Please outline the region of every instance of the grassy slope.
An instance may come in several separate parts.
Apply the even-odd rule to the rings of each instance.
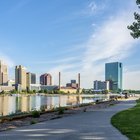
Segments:
[[[130,139],[133,140],[140,140],[140,100],[138,100],[137,103],[137,105],[133,108],[123,111],[118,113],[112,117],[111,122],[113,125],[114,126],[117,128],[125,135]]]

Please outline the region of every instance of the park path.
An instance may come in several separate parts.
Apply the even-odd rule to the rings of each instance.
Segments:
[[[109,107],[109,108],[94,110],[93,109],[89,109],[85,112],[58,119],[48,121],[29,126],[2,132],[0,134],[0,140],[129,140],[123,135],[115,128],[110,124],[110,120],[113,115],[122,110],[124,110],[134,106],[136,104],[134,100],[126,100],[128,101],[123,101],[118,104]]]

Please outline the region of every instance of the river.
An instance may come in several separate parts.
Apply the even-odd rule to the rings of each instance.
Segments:
[[[5,116],[13,114],[15,114],[23,112],[29,112],[33,110],[42,110],[40,109],[50,110],[57,107],[74,106],[81,104],[94,102],[97,100],[108,100],[108,96],[106,95],[69,95],[44,95],[40,94],[32,95],[28,95],[15,94],[11,95],[1,95],[0,98],[0,116]]]

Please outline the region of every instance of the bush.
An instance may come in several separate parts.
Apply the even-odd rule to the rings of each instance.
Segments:
[[[33,90],[33,93],[36,93],[36,90]]]
[[[40,112],[36,110],[32,111],[32,117],[35,118],[39,118],[40,116]]]
[[[35,120],[31,120],[30,122],[31,126],[32,124],[36,124],[37,122]]]
[[[59,107],[58,110],[58,114],[64,114],[65,108],[63,107]]]
[[[45,112],[46,111],[44,106],[40,106],[42,107],[40,108],[41,112]]]
[[[84,107],[83,112],[87,112],[87,108],[85,108]]]
[[[99,102],[98,98],[96,101],[96,104],[100,103]]]

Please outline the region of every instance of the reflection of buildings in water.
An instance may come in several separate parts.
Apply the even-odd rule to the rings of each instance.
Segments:
[[[9,114],[13,114],[16,113],[16,97],[14,96],[9,96],[9,101],[8,102],[9,106],[8,104],[9,108],[8,106],[9,110]]]
[[[21,96],[16,96],[16,112],[21,112]]]
[[[67,98],[67,105],[76,105],[77,103],[77,96],[72,95],[74,96],[70,95],[68,95]]]
[[[4,96],[1,96],[0,99],[0,115],[4,116],[9,115],[15,113],[16,113],[16,97],[12,96],[6,96],[8,95]]]
[[[46,101],[47,107],[46,109],[49,109],[47,110],[52,109],[52,107],[51,103],[52,97],[47,96],[46,100],[48,101]]]
[[[47,96],[41,96],[41,109],[47,109]]]
[[[52,97],[52,105],[54,108],[59,107],[59,96],[56,96]]]
[[[41,96],[34,95],[29,97],[30,98],[29,107],[29,111],[36,110],[40,110],[41,102]]]
[[[21,111],[24,112],[29,112],[30,104],[30,98],[27,96],[22,96],[21,101]]]
[[[30,103],[29,110],[31,111],[36,109],[36,96],[32,95],[34,96],[30,96]]]
[[[81,104],[83,99],[82,100],[82,96],[78,95],[76,96],[77,98],[77,104]]]
[[[60,94],[59,99],[59,106],[66,106],[67,104],[67,96],[63,95],[61,96]]]
[[[93,98],[94,97],[82,97],[82,103],[89,103],[94,101]]]
[[[3,114],[3,105],[4,97],[2,96],[0,96],[0,116],[4,115]]]
[[[8,115],[12,113],[19,112],[28,112],[35,109],[40,110],[41,108],[46,109],[52,109],[56,107],[63,106],[75,105],[79,103],[86,103],[93,102],[94,99],[98,97],[98,99],[101,98],[108,98],[105,96],[101,96],[97,95],[97,97],[95,96],[90,97],[85,95],[86,96],[78,95],[69,95],[51,96],[37,96],[31,95],[33,96],[27,96],[23,95],[21,96],[0,96],[0,116],[3,115]]]
[[[3,116],[5,116],[9,114],[9,97],[11,96],[4,96],[3,99]]]
[[[50,96],[52,97],[47,96],[47,109],[52,109],[58,107],[59,107],[59,97],[57,96]]]
[[[35,108],[36,110],[40,110],[41,104],[41,96],[35,96],[35,104],[36,102]]]

